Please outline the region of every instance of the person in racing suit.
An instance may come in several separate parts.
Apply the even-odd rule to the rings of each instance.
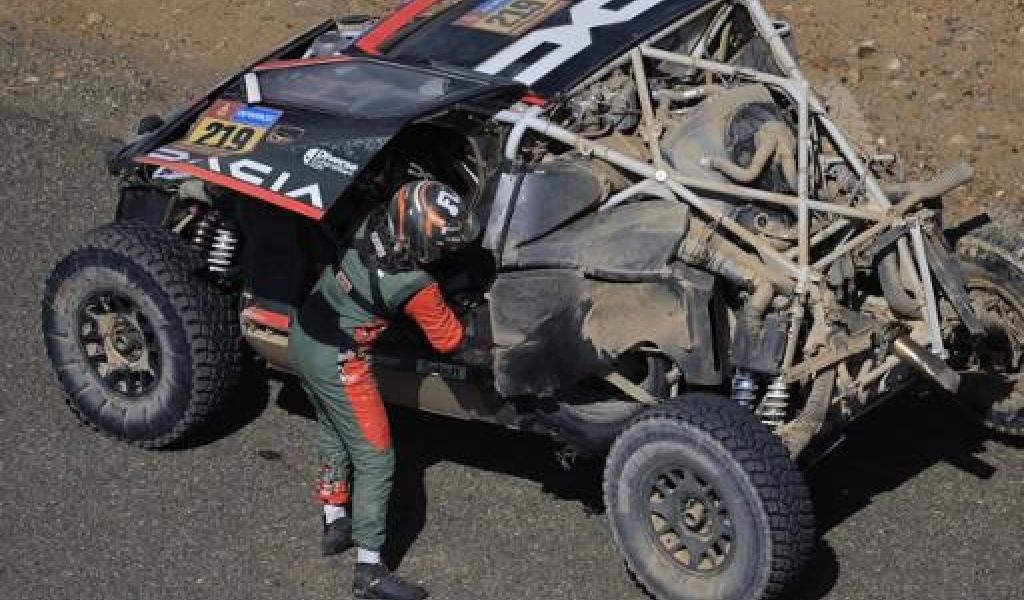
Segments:
[[[327,267],[293,322],[289,344],[290,360],[316,410],[319,428],[320,471],[316,492],[324,507],[323,554],[337,554],[356,544],[358,553],[354,585],[356,598],[415,600],[427,597],[426,590],[402,581],[381,563],[380,553],[385,541],[385,524],[395,462],[386,412],[372,373],[369,354],[375,340],[395,316],[404,315],[417,324],[435,349],[446,354],[459,349],[465,335],[464,327],[445,302],[439,288],[422,266],[476,239],[480,225],[453,189],[434,181],[418,181],[401,186],[388,205],[372,210],[348,241],[341,243],[335,264]]]

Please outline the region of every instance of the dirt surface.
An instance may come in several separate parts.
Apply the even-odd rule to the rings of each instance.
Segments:
[[[101,150],[129,133],[140,116],[177,106],[185,96],[324,16],[368,6],[359,2],[253,0],[132,2],[125,0],[66,0],[0,3],[0,264],[0,307],[6,320],[0,334],[0,584],[4,599],[110,598],[322,599],[349,597],[350,556],[328,561],[317,554],[318,522],[310,491],[315,426],[302,395],[276,381],[268,391],[255,383],[241,393],[231,417],[192,447],[172,452],[144,452],[113,442],[77,425],[63,405],[41,349],[38,318],[41,283],[62,245],[113,215],[112,183],[101,166]],[[851,431],[847,445],[810,474],[823,539],[800,600],[929,599],[1001,600],[1021,597],[1024,548],[1024,452],[985,437],[957,409],[935,398],[904,398],[872,414]],[[625,573],[602,514],[596,464],[562,472],[545,440],[486,427],[397,411],[394,416],[400,463],[389,555],[410,578],[426,581],[437,598],[459,600],[543,598],[637,600],[643,598]],[[1018,154],[1024,119],[1024,2],[1001,0],[818,1],[776,5],[778,15],[795,21],[805,62],[814,81],[848,86],[860,100],[875,144],[906,153],[911,174],[920,177],[966,153],[979,169],[979,179],[958,201],[965,210],[982,203],[1014,206],[1024,195],[1024,171]]]

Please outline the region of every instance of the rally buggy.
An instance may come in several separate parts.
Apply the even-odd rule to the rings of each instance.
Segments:
[[[799,70],[790,26],[769,17],[758,0],[413,0],[384,20],[333,19],[296,38],[168,119],[145,118],[138,138],[111,157],[110,166],[122,183],[115,222],[90,232],[59,261],[47,283],[43,304],[45,343],[71,406],[84,421],[115,437],[154,449],[180,441],[209,419],[238,381],[247,351],[286,371],[288,320],[353,222],[410,179],[440,179],[466,197],[487,228],[478,243],[432,268],[447,297],[477,332],[471,361],[439,358],[410,328],[394,327],[373,356],[386,399],[424,410],[552,434],[570,452],[606,455],[605,499],[614,537],[637,580],[658,599],[746,599],[777,596],[793,581],[813,549],[815,519],[800,466],[832,448],[850,421],[918,381],[951,395],[967,384],[978,416],[1005,435],[1024,435],[1019,378],[1024,337],[1024,270],[1007,231],[993,223],[944,228],[939,198],[972,176],[963,163],[925,183],[905,182],[898,157],[874,154],[848,140]]]

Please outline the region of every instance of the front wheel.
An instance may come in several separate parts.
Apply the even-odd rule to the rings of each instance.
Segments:
[[[70,407],[83,421],[110,436],[151,448],[164,447],[183,439],[207,421],[238,380],[241,362],[240,331],[232,297],[195,275],[204,266],[196,253],[181,239],[167,231],[131,222],[106,225],[90,232],[58,261],[45,286],[42,321],[46,349]]]
[[[810,557],[815,539],[813,507],[804,478],[781,441],[744,409],[718,396],[691,394],[669,404],[643,412],[622,432],[609,453],[605,472],[604,495],[613,534],[631,572],[646,591],[659,600],[754,600],[777,597],[793,582]]]

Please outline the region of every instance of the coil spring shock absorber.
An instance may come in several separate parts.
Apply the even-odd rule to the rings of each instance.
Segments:
[[[745,371],[737,371],[733,377],[732,386],[732,400],[736,403],[746,408],[752,408],[756,402],[758,391],[758,385],[756,381],[750,373]]]
[[[756,411],[763,424],[773,428],[778,427],[784,424],[788,413],[789,401],[790,398],[788,386],[781,378],[773,380],[768,386],[763,400]]]
[[[207,264],[207,269],[212,273],[220,275],[227,275],[233,269],[239,242],[236,224],[232,219],[214,210],[210,210],[204,214],[197,224],[192,237],[192,242],[203,254]]]
[[[208,268],[212,272],[222,274],[228,273],[234,265],[238,241],[237,229],[233,221],[229,219],[222,219],[214,233],[212,245],[207,257]]]

